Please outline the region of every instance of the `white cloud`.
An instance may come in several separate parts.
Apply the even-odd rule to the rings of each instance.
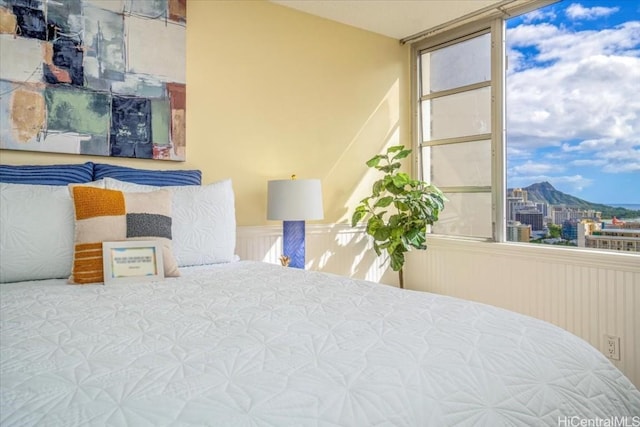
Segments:
[[[608,149],[616,146],[616,140],[611,138],[604,138],[602,139],[593,139],[585,140],[576,145],[574,145],[567,143],[562,144],[562,150],[566,152],[580,152],[599,151]]]
[[[562,145],[562,152],[574,155],[581,155],[587,157],[570,160],[569,165],[579,167],[596,167],[606,173],[619,173],[640,171],[640,147],[631,140],[619,141],[615,139],[596,139],[592,140],[586,140],[574,145],[566,143]]]
[[[617,7],[596,7],[586,8],[581,5],[582,4],[574,3],[567,7],[565,14],[572,19],[583,19],[590,20],[595,19],[599,17],[607,16],[617,12],[620,9]]]
[[[534,44],[540,52],[537,58],[540,62],[557,61],[575,61],[593,56],[603,55],[608,56],[638,56],[638,46],[640,42],[640,21],[631,21],[614,28],[599,31],[587,30],[577,32],[559,31],[550,38],[539,40]]]
[[[575,138],[599,138],[622,134],[622,130],[632,131],[634,123],[626,123],[618,118],[628,110],[625,104],[629,90],[633,90],[633,79],[640,79],[640,59],[632,58],[587,58],[578,62],[560,62],[546,68],[534,68],[509,76],[507,86],[507,105],[509,117],[509,132],[514,135],[518,134],[563,140]],[[629,76],[618,81],[613,77],[620,72]]]
[[[556,164],[580,165],[594,167],[599,166],[599,171],[611,173],[640,171],[640,87],[638,83],[640,79],[640,22],[628,22],[618,27],[598,32],[588,31],[572,32],[549,24],[521,25],[507,32],[508,52],[517,53],[515,62],[510,60],[510,68],[507,80],[507,128],[509,155],[514,151],[521,158],[535,158],[525,152],[546,147],[558,147]]]
[[[513,66],[511,59],[512,54],[518,60],[523,54],[514,50],[518,48],[533,48],[537,51],[535,57],[528,58],[529,66],[547,66],[555,62],[574,62],[586,58],[599,55],[636,57],[640,56],[638,49],[640,44],[640,21],[630,21],[615,28],[598,31],[588,30],[575,32],[547,23],[532,25],[520,25],[507,31],[507,52],[510,57],[509,73],[521,70],[521,68]],[[521,64],[522,60],[515,63]]]
[[[554,25],[546,23],[532,25],[528,24],[520,25],[514,28],[509,29],[507,33],[507,42],[509,47],[514,47],[531,46],[537,44],[550,37],[557,37],[565,33]]]
[[[553,9],[549,9],[545,12],[544,9],[537,9],[533,11],[526,14],[522,16],[522,20],[527,23],[544,20],[548,20],[550,21],[555,19],[556,17],[555,11]]]
[[[584,167],[598,167],[605,166],[607,162],[606,160],[602,159],[577,159],[570,162],[571,166]]]
[[[532,157],[531,152],[531,150],[524,148],[520,148],[518,147],[514,144],[508,144],[507,147],[507,156],[509,159],[524,158],[528,158]]]
[[[593,179],[586,178],[581,175],[571,175],[573,176],[568,176],[550,177],[552,185],[559,187],[568,186],[578,191],[582,191],[586,187],[590,186],[593,182]]]
[[[517,168],[517,174],[531,175],[542,174],[559,171],[558,166],[553,164],[534,162],[528,159],[524,164],[520,164]]]
[[[637,172],[640,173],[640,162],[633,162],[631,163],[625,163],[618,166],[607,164],[603,170],[609,173],[633,173]]]
[[[602,158],[607,161],[606,165],[602,169],[604,172],[611,173],[640,172],[640,147],[629,147],[623,145],[619,146],[616,146],[615,149],[605,151],[598,153]]]

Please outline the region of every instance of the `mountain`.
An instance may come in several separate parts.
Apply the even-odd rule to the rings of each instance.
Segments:
[[[592,203],[574,196],[562,192],[554,188],[550,183],[546,182],[535,183],[524,188],[527,192],[528,200],[535,202],[542,202],[550,205],[563,206],[582,209],[591,209],[602,212],[602,218],[607,219],[615,216],[619,218],[633,218],[640,217],[640,211],[631,210],[623,208],[610,206],[596,203]]]
[[[564,205],[568,207],[572,207],[584,209],[597,209],[592,206],[598,206],[597,210],[600,210],[600,207],[607,207],[606,205],[594,204],[574,196],[567,194],[555,189],[550,183],[545,181],[546,182],[536,183],[522,189],[527,191],[528,199],[534,202],[544,202],[550,205]]]

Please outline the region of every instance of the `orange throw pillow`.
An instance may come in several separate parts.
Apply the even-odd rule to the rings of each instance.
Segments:
[[[162,243],[165,276],[179,276],[179,272],[172,248],[171,223],[172,194],[168,189],[142,193],[126,193],[114,190],[72,185],[70,191],[74,202],[75,220],[74,252],[72,272],[68,283],[83,284],[103,282],[102,242],[107,241],[140,240],[156,240]]]

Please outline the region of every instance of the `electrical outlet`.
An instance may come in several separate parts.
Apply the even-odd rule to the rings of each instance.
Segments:
[[[620,337],[609,335],[604,335],[604,354],[609,358],[615,360],[620,360]]]

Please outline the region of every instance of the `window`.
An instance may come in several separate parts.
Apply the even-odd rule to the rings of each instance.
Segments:
[[[416,130],[421,178],[441,187],[449,200],[432,232],[438,234],[494,240],[590,247],[604,228],[640,228],[640,193],[636,189],[640,178],[640,149],[638,140],[640,107],[634,100],[640,97],[640,88],[631,82],[637,79],[640,66],[640,12],[624,0],[606,2],[594,0],[555,3],[530,12],[534,7],[550,3],[533,0],[525,9],[509,11],[509,19],[491,18],[434,36],[414,44]],[[628,251],[640,245],[602,240],[597,246]],[[616,221],[615,213],[627,215],[626,221]],[[581,205],[575,196],[591,203]]]
[[[439,220],[432,228],[433,233],[488,238],[492,237],[492,121],[492,37],[490,28],[484,28],[441,43],[437,40],[419,49],[417,57],[420,122],[419,130],[422,178],[434,184],[443,190],[449,201]],[[452,73],[451,69],[462,70],[458,73]]]

